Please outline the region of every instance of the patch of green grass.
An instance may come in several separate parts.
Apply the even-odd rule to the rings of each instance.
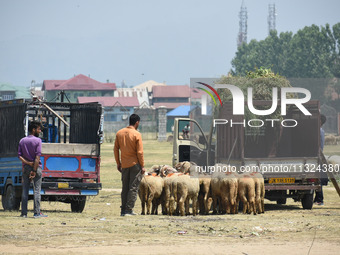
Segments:
[[[114,159],[113,148],[113,143],[104,143],[101,147],[101,183],[103,184],[103,188],[117,189],[121,188],[121,180],[120,178],[121,174],[117,171],[117,167],[116,163]],[[143,140],[143,145],[145,164],[146,169],[149,169],[152,165],[159,164],[165,164],[172,165],[172,144],[165,142],[159,142],[156,140]]]

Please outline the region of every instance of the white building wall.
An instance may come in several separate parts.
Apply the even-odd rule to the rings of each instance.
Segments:
[[[132,97],[137,96],[137,97],[139,104],[140,105],[144,103],[145,106],[145,104],[150,105],[149,102],[148,93],[146,89],[127,88],[117,88],[117,89],[114,93],[114,97]]]

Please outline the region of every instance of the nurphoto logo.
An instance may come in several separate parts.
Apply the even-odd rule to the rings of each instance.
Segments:
[[[311,100],[311,95],[310,91],[304,88],[288,87],[283,87],[281,90],[280,99],[281,115],[284,116],[287,114],[286,109],[286,105],[294,105],[306,116],[310,116],[311,114],[304,106],[303,104]],[[196,82],[207,87],[216,95],[220,102],[221,107],[222,103],[220,96],[215,89],[228,89],[232,95],[233,101],[233,115],[244,115],[245,113],[244,107],[245,103],[245,97],[242,90],[235,85],[225,84],[215,84],[215,88],[203,82]],[[255,115],[262,116],[273,114],[278,107],[278,88],[274,87],[272,90],[272,104],[269,109],[261,110],[255,108],[253,102],[253,88],[249,87],[247,89],[247,103],[249,111]],[[218,124],[225,124],[230,123],[231,127],[234,125],[241,124],[245,126],[247,123],[249,127],[262,127],[265,122],[271,122],[274,128],[274,122],[280,121],[279,119],[267,119],[263,120],[259,119],[253,119],[241,122],[233,122],[232,120],[220,119],[214,119],[214,127]],[[280,124],[285,127],[294,127],[297,125],[297,121],[293,119],[283,119]],[[201,115],[207,115],[207,96],[203,95],[201,102]],[[216,101],[211,92],[203,88],[199,88],[207,93],[213,100],[215,105],[217,105]],[[304,95],[299,98],[288,98],[287,95],[292,93]]]

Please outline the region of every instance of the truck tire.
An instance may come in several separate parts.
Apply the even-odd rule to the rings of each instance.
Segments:
[[[15,188],[11,185],[7,185],[5,193],[2,196],[2,203],[4,210],[19,210],[20,206],[20,199],[18,198],[16,198],[15,192]]]
[[[301,201],[303,209],[306,209],[311,210],[313,206],[313,198],[314,190],[312,194],[305,194],[302,199]]]
[[[82,213],[85,207],[86,202],[86,198],[83,198],[85,199],[71,201],[71,211],[77,213]]]
[[[286,204],[287,198],[281,198],[277,200],[277,204],[280,205]]]

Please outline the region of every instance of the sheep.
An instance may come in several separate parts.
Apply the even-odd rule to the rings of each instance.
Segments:
[[[224,185],[225,183],[220,179],[223,179],[223,175],[225,175],[221,172],[215,172],[212,174],[211,183],[211,191],[213,203],[213,214],[222,213],[224,212],[223,203],[224,199],[222,198],[226,198],[226,194],[225,193],[227,189]],[[219,210],[217,210],[217,205],[219,205]]]
[[[336,143],[339,144],[340,140],[340,136],[336,136],[335,139],[336,137]]]
[[[170,166],[168,165],[164,165],[162,166],[161,166],[160,170],[160,174],[158,174],[162,177],[166,177],[169,174],[173,173],[177,173],[178,171]]]
[[[251,176],[246,174],[242,174],[244,175],[240,175],[240,177],[238,180],[238,190],[237,205],[239,201],[243,201],[243,213],[249,213],[249,215],[252,211],[254,215],[256,214],[255,201],[255,185],[254,178],[251,178]]]
[[[177,201],[177,205],[181,216],[189,215],[189,204],[190,198],[192,201],[192,212],[194,216],[197,214],[197,202],[199,190],[199,179],[196,177],[192,177],[188,175],[180,175],[175,179],[173,180],[172,185],[171,200],[173,201]],[[173,212],[174,210],[174,203],[171,203],[172,207],[171,205],[170,211]]]
[[[151,214],[157,215],[158,213],[158,206],[160,202],[162,195],[164,184],[164,182],[162,178],[158,176],[148,175],[144,175],[141,181],[139,188],[139,192],[138,192],[142,207],[142,215],[145,215],[145,203],[147,208],[147,212],[148,216],[150,213],[150,209],[152,203],[152,207]]]
[[[329,135],[325,136],[325,140],[324,143],[326,145],[337,145],[337,138],[333,135]]]
[[[198,165],[194,162],[184,161],[182,162],[180,162],[175,165],[175,169],[179,172],[181,172],[185,174],[189,173],[190,175],[190,172],[194,172],[194,167]]]
[[[149,175],[153,175],[151,174],[156,173],[158,175],[159,175],[161,167],[163,166],[159,165],[153,165],[149,170],[147,174]]]
[[[199,177],[199,183],[200,187],[198,199],[199,209],[199,213],[208,215],[209,213],[212,202],[211,193],[211,180],[210,176],[205,175],[201,174]]]
[[[261,173],[255,172],[253,173],[251,173],[250,176],[254,179],[255,185],[255,201],[257,213],[264,213],[264,200],[265,192],[264,179]]]
[[[226,173],[229,187],[228,188],[229,197],[227,205],[226,213],[236,214],[237,212],[238,205],[237,204],[238,186],[238,177],[239,177],[237,173],[227,172]]]
[[[211,186],[213,202],[213,213],[215,214],[218,212],[223,214],[226,213],[230,213],[234,214],[237,213],[237,202],[238,180],[237,175],[231,172],[214,172],[212,176],[211,182]],[[219,206],[219,210],[217,210],[217,203]]]
[[[172,183],[178,176],[179,175],[183,173],[170,173],[163,178],[164,182],[163,200],[162,209],[163,215],[171,215],[172,213],[172,211],[170,209],[170,201],[172,190]],[[164,173],[161,174],[164,176]]]

